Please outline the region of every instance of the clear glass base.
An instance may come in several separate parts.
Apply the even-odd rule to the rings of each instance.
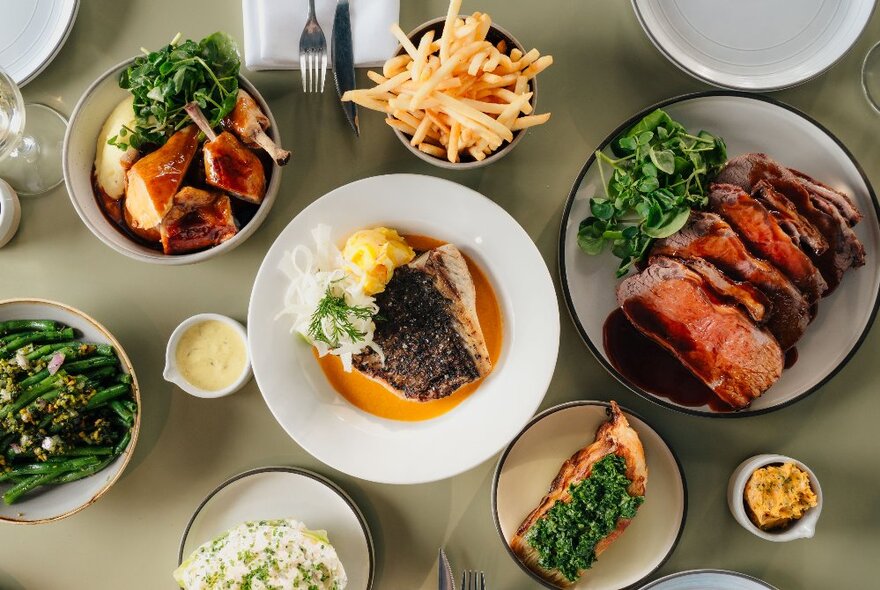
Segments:
[[[880,43],[877,43],[869,50],[864,59],[862,66],[862,87],[866,98],[873,109],[880,114]]]
[[[62,162],[62,148],[67,122],[61,114],[47,106],[39,104],[26,104],[25,109],[25,130],[20,142],[7,156],[0,161],[0,177],[7,181],[20,196],[32,196],[42,194],[58,186],[63,181]]]

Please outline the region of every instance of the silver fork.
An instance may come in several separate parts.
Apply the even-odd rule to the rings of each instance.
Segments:
[[[301,36],[299,49],[302,83],[304,92],[323,92],[327,67],[327,45],[325,36],[318,22],[316,17],[314,0],[309,0],[309,17]],[[320,90],[318,90],[319,68],[320,70]]]
[[[462,572],[461,590],[486,590],[486,585],[484,572],[479,572],[472,570],[466,570]]]

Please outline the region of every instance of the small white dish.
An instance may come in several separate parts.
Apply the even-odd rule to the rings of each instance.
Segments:
[[[186,254],[168,255],[137,242],[127,236],[105,215],[95,198],[92,175],[95,158],[97,139],[108,115],[129,93],[118,85],[119,75],[134,62],[134,57],[109,69],[90,85],[78,101],[70,118],[62,150],[62,163],[66,188],[75,210],[88,229],[102,242],[119,253],[138,261],[163,265],[182,265],[201,262],[232,250],[249,238],[267,218],[279,191],[282,172],[280,165],[273,164],[263,200],[253,217],[242,226],[236,235],[219,245],[203,250]],[[271,122],[267,133],[276,143],[281,143],[278,126],[268,105],[256,88],[245,77],[239,75],[239,86],[250,94]]]
[[[681,572],[667,575],[644,586],[639,590],[768,590],[776,590],[773,586],[759,579],[737,572],[722,570],[701,569]]]
[[[27,2],[4,2],[3,7],[3,17],[0,22],[0,65],[19,86],[24,86],[46,68],[60,51],[73,27],[79,7],[79,0],[32,0]]]
[[[284,467],[265,467],[248,471],[235,476],[220,485],[205,498],[192,516],[183,533],[179,548],[178,565],[199,546],[231,528],[248,521],[293,518],[314,529],[325,530],[345,569],[349,582],[346,588],[350,590],[368,590],[372,588],[375,568],[374,542],[364,516],[351,498],[335,483],[315,473],[303,469]]]
[[[695,0],[632,0],[635,12],[645,32],[657,48],[674,64],[693,77],[717,86],[752,91],[772,91],[796,85],[819,75],[836,63],[854,45],[872,15],[876,0],[773,0],[741,0],[734,2]]]
[[[4,180],[0,178],[0,248],[6,245],[15,235],[19,226],[21,213],[20,204],[17,194],[11,186]]]
[[[512,559],[539,585],[548,588],[555,588],[525,567],[510,548],[509,542],[526,516],[538,505],[562,465],[575,451],[593,442],[598,427],[608,419],[609,403],[602,401],[573,401],[550,408],[534,417],[512,441],[500,457],[495,471],[491,489],[491,507],[497,532]],[[575,590],[620,590],[641,583],[660,568],[672,554],[684,529],[687,510],[687,490],[684,475],[677,457],[661,435],[639,417],[625,408],[621,408],[632,428],[636,431],[643,446],[648,469],[645,501],[628,527],[571,588]]]
[[[240,390],[253,376],[250,356],[247,345],[247,332],[244,326],[236,320],[223,315],[211,313],[203,313],[192,316],[180,323],[170,336],[166,349],[166,361],[163,376],[167,381],[175,384],[188,394],[198,397],[210,399],[228,396]],[[245,347],[246,360],[244,369],[239,377],[227,387],[217,390],[210,390],[202,389],[191,383],[182,375],[177,365],[176,352],[182,336],[188,328],[200,323],[214,320],[221,322],[231,327],[241,338]]]
[[[815,528],[823,506],[823,497],[821,488],[818,480],[810,468],[800,461],[786,456],[774,454],[760,454],[752,457],[742,462],[734,471],[729,480],[727,497],[729,509],[737,522],[744,528],[753,534],[763,539],[776,542],[784,542],[796,539],[813,537],[815,533]],[[817,498],[817,505],[807,510],[804,516],[779,532],[761,530],[751,520],[746,511],[744,500],[744,492],[746,484],[754,471],[765,466],[783,463],[792,463],[808,474],[811,487]]]
[[[405,174],[371,177],[338,188],[310,204],[281,233],[265,257],[256,278],[249,305],[248,320],[250,354],[258,387],[277,421],[296,442],[317,459],[346,474],[380,483],[409,484],[432,482],[457,475],[492,457],[528,422],[544,398],[555,368],[559,344],[559,317],[556,293],[545,261],[527,233],[504,209],[484,196],[464,186],[434,177]],[[309,232],[320,223],[332,225],[331,238],[340,245],[355,230],[382,225],[410,234],[428,236],[452,243],[480,266],[492,285],[501,310],[504,334],[501,353],[495,368],[474,393],[449,412],[429,420],[406,422],[381,418],[357,408],[335,390],[316,361],[310,344],[290,332],[289,323],[277,319],[290,281],[278,266],[288,251],[309,241]]]

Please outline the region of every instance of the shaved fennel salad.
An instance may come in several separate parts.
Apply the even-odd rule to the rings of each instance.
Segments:
[[[376,320],[379,308],[373,295],[382,291],[392,277],[394,268],[408,263],[415,257],[414,252],[395,229],[380,228],[360,230],[350,236],[343,250],[339,249],[331,238],[331,227],[321,224],[312,230],[313,247],[301,244],[285,254],[280,267],[290,281],[284,299],[284,308],[276,319],[286,317],[292,320],[290,331],[298,334],[314,346],[321,357],[331,354],[339,357],[346,372],[352,371],[352,357],[370,348],[385,361],[381,347],[373,341]]]

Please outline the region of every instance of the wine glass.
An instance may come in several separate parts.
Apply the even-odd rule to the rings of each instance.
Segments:
[[[862,87],[866,98],[873,109],[880,114],[880,41],[872,46],[865,56],[862,66]]]
[[[59,185],[63,179],[61,164],[62,147],[67,121],[60,113],[42,104],[25,104],[17,84],[0,67],[0,177],[8,182],[20,196],[28,196],[42,194]]]

